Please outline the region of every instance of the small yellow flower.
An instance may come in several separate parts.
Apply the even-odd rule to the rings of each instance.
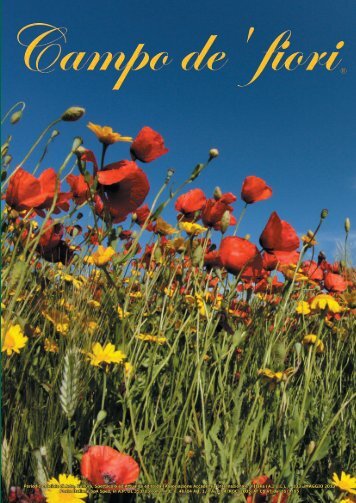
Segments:
[[[60,474],[57,479],[53,477],[48,481],[44,490],[45,495],[47,503],[74,503],[83,502],[88,495],[84,487],[82,488],[82,483],[80,479],[72,475]],[[79,487],[82,489],[82,492],[77,492]],[[69,492],[72,486],[73,488],[73,492]],[[49,486],[53,486],[52,488]]]
[[[165,295],[167,295],[169,297],[173,297],[173,296],[175,292],[176,291],[172,288],[169,288],[165,287],[164,290]]]
[[[78,279],[73,276],[68,274],[64,274],[63,276],[63,280],[68,283],[72,283],[75,288],[77,289],[81,289],[83,286],[83,282],[79,279]]]
[[[299,301],[297,306],[296,308],[296,312],[299,314],[307,315],[310,314],[311,310],[310,309],[309,303],[305,301]]]
[[[131,297],[129,298],[142,298],[143,294],[142,296],[142,293],[139,291],[135,292],[130,292],[129,296]]]
[[[99,309],[100,307],[100,302],[97,301],[93,299],[87,301],[88,306],[93,307],[95,309]]]
[[[316,246],[318,244],[315,238],[314,237],[314,233],[311,231],[310,230],[307,234],[302,236],[301,239],[303,243],[308,245],[308,247]]]
[[[141,334],[137,336],[135,336],[139,339],[145,341],[157,343],[159,345],[165,344],[164,343],[168,340],[164,337],[161,337],[148,334]]]
[[[296,369],[292,367],[288,368],[282,372],[282,371],[275,372],[267,368],[258,370],[258,375],[259,375],[266,380],[271,382],[273,384],[279,383],[283,381],[286,381],[288,377],[292,376],[295,373]]]
[[[129,377],[132,375],[134,369],[133,365],[129,362],[125,362],[124,367],[125,374],[128,378]]]
[[[91,365],[96,366],[100,366],[101,363],[107,363],[105,364],[116,363],[122,363],[126,356],[122,351],[116,350],[114,345],[110,343],[107,343],[104,348],[100,343],[96,342],[92,347],[92,353],[87,353],[88,358],[89,357]]]
[[[114,132],[112,128],[108,126],[102,126],[89,122],[87,126],[97,137],[102,144],[109,145],[120,141],[125,142],[132,142],[134,138],[127,136],[122,136],[120,133]]]
[[[19,354],[21,349],[27,344],[28,337],[24,336],[23,332],[20,325],[9,325],[6,329],[5,334],[2,329],[2,352],[6,351],[8,356],[12,355],[13,352]]]
[[[118,306],[117,310],[120,321],[121,320],[130,316],[131,314],[132,313],[128,311],[124,311],[120,306]]]
[[[208,313],[206,305],[201,294],[196,294],[195,297],[196,302],[199,312],[201,316],[206,317]]]
[[[335,298],[328,294],[318,294],[312,301],[310,306],[312,310],[327,310],[333,313],[338,313],[342,311],[341,307]]]
[[[324,350],[324,345],[322,341],[315,335],[314,334],[305,335],[302,341],[303,345],[316,345],[316,352],[318,353],[322,353]]]
[[[114,249],[110,246],[106,248],[103,246],[99,245],[97,251],[94,252],[91,256],[87,257],[85,261],[90,264],[94,264],[99,267],[104,265],[108,263],[116,253]]]
[[[188,233],[186,234],[193,235],[198,235],[207,231],[208,229],[196,223],[186,222],[180,222],[179,224],[179,228],[184,231]]]
[[[354,502],[356,501],[349,498],[345,498],[347,499],[343,499],[338,503],[356,503]]]
[[[46,338],[44,342],[44,350],[47,352],[51,352],[53,353],[58,352],[59,349],[57,344],[55,342],[48,338]]]
[[[341,490],[347,492],[351,494],[356,494],[356,477],[351,477],[353,476],[349,475],[342,471],[340,479],[336,473],[333,474],[333,478],[332,483]]]
[[[94,334],[98,326],[98,324],[97,322],[93,320],[88,320],[86,324],[86,327],[85,327],[89,334],[92,335]]]
[[[165,221],[162,217],[158,217],[156,221],[155,230],[158,233],[164,235],[171,235],[178,232],[178,230]]]

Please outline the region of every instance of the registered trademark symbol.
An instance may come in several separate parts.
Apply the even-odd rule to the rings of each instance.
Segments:
[[[340,71],[342,74],[346,74],[347,72],[347,68],[346,67],[342,67]]]

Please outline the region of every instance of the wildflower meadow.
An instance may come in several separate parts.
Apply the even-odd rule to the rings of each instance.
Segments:
[[[175,174],[169,169],[157,194],[150,194],[151,163],[168,152],[163,133],[144,126],[134,138],[89,121],[88,128],[98,141],[93,152],[85,147],[77,136],[55,168],[45,166],[47,151],[57,149],[57,127],[65,128],[68,121],[83,120],[84,108],[71,107],[41,133],[35,131],[24,160],[18,159],[13,142],[24,108],[18,104],[3,118],[2,171],[2,501],[63,503],[132,501],[191,502],[356,502],[355,456],[352,442],[355,437],[355,385],[353,372],[356,298],[356,274],[347,253],[351,223],[345,214],[344,254],[337,258],[326,256],[318,247],[318,233],[329,213],[321,207],[319,215],[310,215],[310,228],[302,237],[296,233],[297,219],[289,224],[277,210],[260,222],[259,243],[239,234],[240,221],[252,218],[254,207],[273,197],[273,187],[254,174],[243,173],[240,187],[214,187],[208,195],[198,186],[208,165],[218,162],[219,149],[202,152],[202,163],[192,158],[192,168],[179,188],[172,184]],[[164,211],[169,204],[176,210],[176,218],[167,222]],[[106,164],[107,149],[118,161]]]

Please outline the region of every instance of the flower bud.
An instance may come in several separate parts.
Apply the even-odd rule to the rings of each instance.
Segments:
[[[221,233],[224,234],[228,228],[230,224],[230,213],[227,209],[222,216],[220,225]]]
[[[302,347],[301,343],[297,342],[298,343],[295,343],[294,347],[297,354],[297,356],[299,356],[301,352]]]
[[[66,121],[70,121],[70,122],[79,120],[84,114],[85,113],[85,109],[80,107],[69,107],[63,114],[61,118],[61,120]]]
[[[51,135],[51,139],[53,139],[61,133],[59,131],[55,129],[55,130],[52,131]]]
[[[222,193],[221,188],[217,186],[214,191],[213,196],[215,200],[217,200],[221,199],[222,195]]]
[[[313,453],[315,449],[316,445],[314,441],[312,439],[308,445],[306,449],[306,451],[309,457],[310,456],[313,454]]]
[[[8,154],[4,157],[3,162],[3,167],[7,167],[11,162],[12,160],[12,156],[9,154]]]
[[[174,170],[171,168],[170,167],[167,171],[166,180],[165,178],[165,183],[168,183],[172,177],[174,173]]]
[[[210,148],[209,155],[209,160],[211,160],[217,157],[218,157],[219,153],[218,149],[214,148],[212,148],[211,150]]]
[[[191,444],[193,440],[191,436],[187,435],[184,438],[184,443],[187,444]]]
[[[23,110],[19,110],[19,111],[14,112],[11,116],[10,120],[11,124],[15,124],[20,121],[20,120],[22,116]]]
[[[98,422],[98,423],[103,421],[106,417],[107,416],[107,412],[104,410],[100,410],[97,415],[96,421]]]
[[[137,213],[132,213],[131,217],[132,221],[132,222],[136,222],[137,218]]]
[[[328,209],[323,209],[321,212],[320,218],[323,219],[325,219],[328,215]]]
[[[194,169],[190,178],[190,181],[194,181],[199,175],[202,170],[203,170],[204,166],[204,164],[199,163]]]
[[[344,225],[345,229],[345,232],[348,234],[350,231],[351,227],[351,223],[349,218],[346,218],[345,221]]]
[[[246,234],[244,237],[245,240],[250,240],[251,239],[251,235],[250,234]]]
[[[72,152],[75,153],[76,153],[78,149],[83,143],[83,141],[81,137],[75,137],[73,141],[72,148]]]

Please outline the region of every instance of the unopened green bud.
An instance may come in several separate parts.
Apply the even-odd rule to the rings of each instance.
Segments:
[[[77,152],[79,147],[83,144],[83,141],[81,137],[75,137],[72,146],[72,152],[75,153]]]
[[[215,200],[217,200],[221,199],[222,195],[221,187],[217,186],[214,191],[213,196]]]
[[[203,255],[203,247],[199,244],[195,249],[192,255],[191,261],[194,266],[199,265],[202,259]]]
[[[96,421],[98,422],[98,423],[103,421],[106,417],[107,416],[107,412],[104,410],[100,410],[97,415]]]
[[[228,228],[230,224],[230,213],[227,209],[222,216],[220,225],[221,233],[224,234]]]
[[[59,131],[55,129],[55,130],[52,131],[51,135],[51,139],[53,139],[61,133]]]
[[[3,166],[6,167],[10,164],[12,160],[12,156],[9,154],[8,154],[4,157],[3,162]]]
[[[349,218],[346,218],[345,221],[344,225],[345,229],[345,232],[348,234],[350,231],[351,227],[351,223]]]
[[[315,450],[316,444],[312,439],[308,445],[306,451],[309,457],[310,456],[311,456]]]
[[[170,167],[167,171],[166,180],[165,178],[165,183],[168,183],[172,177],[174,173],[174,170],[171,168]]]
[[[301,343],[297,342],[298,343],[295,343],[294,347],[297,354],[297,356],[299,356],[301,352],[302,348],[302,347]]]
[[[328,215],[328,209],[323,209],[321,212],[320,218],[323,219],[325,219]]]
[[[80,107],[75,107],[75,106],[67,109],[63,114],[61,118],[64,121],[70,121],[70,122],[79,120],[84,114],[85,113],[85,109]]]
[[[162,257],[162,253],[160,248],[158,247],[157,246],[154,252],[154,260],[156,261],[160,261]]]
[[[209,160],[211,160],[215,158],[219,155],[219,153],[218,149],[214,148],[212,148],[211,150],[210,148],[209,155]]]
[[[196,179],[199,175],[202,170],[203,170],[204,166],[204,164],[199,163],[194,169],[190,178],[190,181],[192,181]]]
[[[23,111],[21,110],[14,112],[11,116],[10,120],[11,124],[15,124],[20,121],[20,120],[22,116]]]

